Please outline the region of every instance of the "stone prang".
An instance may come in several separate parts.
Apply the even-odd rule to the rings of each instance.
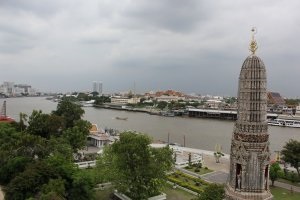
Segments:
[[[269,200],[273,198],[269,188],[269,175],[270,161],[269,138],[267,120],[267,107],[266,70],[263,61],[254,54],[257,48],[256,42],[253,36],[250,46],[250,50],[252,53],[244,62],[240,72],[238,94],[238,115],[234,127],[231,144],[230,161],[230,174],[225,189],[226,199],[231,200],[253,199],[254,200]]]

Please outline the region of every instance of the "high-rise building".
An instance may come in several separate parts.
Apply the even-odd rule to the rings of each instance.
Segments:
[[[102,82],[94,81],[93,84],[93,91],[91,92],[96,92],[100,95],[102,95]]]
[[[234,127],[231,144],[230,161],[230,175],[225,189],[226,199],[231,200],[253,199],[258,200],[268,200],[273,199],[269,189],[269,175],[270,161],[269,138],[267,120],[266,116],[267,112],[266,70],[263,62],[255,53],[257,49],[257,44],[254,38],[254,28],[253,31],[252,40],[250,44],[250,51],[253,53],[248,57],[247,57],[242,66],[239,79],[238,100],[238,115]]]

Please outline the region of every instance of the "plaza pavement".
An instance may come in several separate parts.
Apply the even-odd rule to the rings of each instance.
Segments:
[[[222,157],[219,159],[221,163],[216,163],[216,162],[213,151],[210,151],[198,149],[189,148],[185,147],[171,146],[169,147],[174,148],[177,150],[185,151],[193,153],[201,154],[203,157],[203,167],[207,167],[212,170],[213,170],[213,172],[202,175],[201,174],[200,177],[209,182],[222,183],[226,183],[227,181],[228,175],[229,173],[230,155],[226,154]],[[293,189],[294,192],[300,192],[300,186],[293,186],[289,184],[281,182],[275,181],[274,185],[278,187],[280,187],[289,190]],[[199,177],[199,175],[196,173],[185,170],[181,168],[180,170],[181,170],[187,173],[196,177]],[[166,145],[167,144],[151,144],[151,146],[156,147],[162,147]],[[178,170],[181,167],[177,167]]]

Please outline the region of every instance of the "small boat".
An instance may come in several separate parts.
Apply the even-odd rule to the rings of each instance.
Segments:
[[[287,127],[300,128],[300,121],[296,120],[286,119],[271,119],[273,120],[268,120],[268,125],[277,126],[283,127]]]
[[[127,120],[129,118],[127,117],[117,117],[114,119],[121,120]]]
[[[175,117],[175,116],[174,112],[162,112],[161,115],[167,117]]]

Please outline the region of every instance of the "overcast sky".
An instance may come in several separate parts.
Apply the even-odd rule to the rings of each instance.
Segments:
[[[102,81],[104,92],[124,91],[133,89],[135,81],[137,92],[172,89],[188,93],[193,92],[203,94],[228,95],[236,95],[240,68],[245,58],[250,54],[248,48],[251,36],[250,30],[254,25],[258,31],[256,37],[259,47],[257,54],[262,58],[267,68],[268,90],[280,92],[283,96],[300,97],[300,71],[299,67],[300,55],[300,0],[294,0],[285,1],[279,0],[205,0],[49,0],[0,0],[0,83],[4,81],[12,81],[16,83],[27,83],[42,91],[68,91],[91,90],[93,81]]]

